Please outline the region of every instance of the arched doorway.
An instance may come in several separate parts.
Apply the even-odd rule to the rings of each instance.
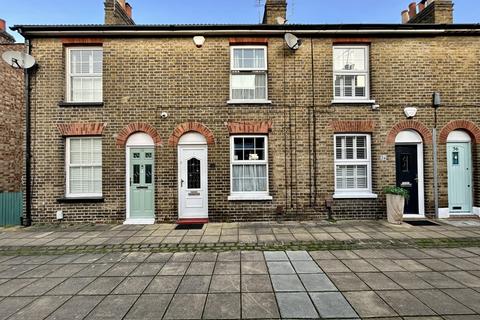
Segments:
[[[208,151],[207,140],[204,135],[197,132],[191,131],[182,135],[178,141],[178,210],[179,220],[201,220],[208,219],[208,171],[207,167],[208,159]]]
[[[396,185],[408,190],[410,194],[409,198],[406,202],[404,212],[404,217],[422,217],[425,215],[424,196],[423,140],[421,135],[416,130],[407,129],[398,133],[395,140],[396,174]]]
[[[154,148],[155,144],[153,138],[149,135],[143,132],[137,132],[129,136],[125,144],[126,152],[126,219],[124,224],[153,224],[155,221],[155,180],[154,169],[155,157]]]
[[[473,206],[472,156],[471,139],[470,135],[466,132],[462,130],[455,130],[450,132],[447,138],[447,163],[448,185],[448,196],[449,214],[472,214]]]

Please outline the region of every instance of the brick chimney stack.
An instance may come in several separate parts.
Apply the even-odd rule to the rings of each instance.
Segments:
[[[421,24],[453,24],[453,9],[454,5],[452,0],[421,0],[418,4],[414,2],[410,4],[406,15],[405,11],[402,11],[402,23]]]
[[[105,24],[110,25],[133,25],[135,24],[132,18],[132,9],[131,5],[124,0],[105,0],[104,4],[105,12]]]
[[[263,20],[263,24],[278,24],[277,20],[277,17],[280,17],[286,20],[287,7],[287,3],[286,0],[266,0],[265,6],[265,10]]]
[[[2,19],[0,19],[0,44],[6,44],[15,43],[15,39],[6,31],[6,21]]]

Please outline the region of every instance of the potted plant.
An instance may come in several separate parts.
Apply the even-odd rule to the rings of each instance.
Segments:
[[[386,195],[387,215],[387,219],[389,223],[396,224],[400,224],[402,223],[405,201],[409,197],[409,193],[406,189],[399,187],[393,186],[389,186],[384,188],[384,192]]]

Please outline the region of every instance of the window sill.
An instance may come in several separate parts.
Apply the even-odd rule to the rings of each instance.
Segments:
[[[58,103],[59,107],[102,107],[104,106],[104,102],[69,102],[61,101]]]
[[[227,104],[231,105],[240,104],[262,104],[266,105],[268,104],[272,104],[272,101],[268,100],[229,100],[228,99]]]
[[[104,197],[75,197],[77,198],[69,197],[58,198],[57,201],[59,203],[103,203],[104,201]]]
[[[336,193],[338,194],[334,194],[333,197],[335,199],[374,199],[378,198],[378,195],[377,194],[369,193]]]
[[[334,104],[374,104],[377,102],[374,100],[359,100],[353,99],[349,100],[345,99],[346,100],[332,100],[331,103]]]
[[[273,199],[273,197],[269,195],[232,195],[228,196],[228,198],[229,201],[268,201]]]

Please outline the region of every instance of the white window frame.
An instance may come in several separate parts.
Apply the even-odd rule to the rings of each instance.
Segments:
[[[102,171],[102,191],[99,193],[71,193],[70,190],[70,145],[71,139],[93,139],[102,140],[102,138],[98,136],[81,136],[77,137],[67,137],[65,145],[65,168],[66,176],[65,174],[66,179],[65,184],[66,188],[65,189],[65,198],[95,198],[103,196],[103,140],[102,143],[102,159],[99,165],[97,164],[93,166],[100,166]],[[85,165],[75,165],[75,167],[85,166],[86,167],[92,167],[93,164],[87,164]]]
[[[334,180],[335,192],[333,196],[335,198],[377,198],[377,195],[372,193],[372,171],[371,158],[371,135],[369,134],[357,133],[359,134],[351,133],[340,133],[334,135],[333,144],[334,150],[333,154],[334,158]],[[337,188],[337,165],[367,165],[367,188],[357,189],[341,189]],[[337,159],[336,154],[336,141],[337,137],[348,137],[346,136],[362,137],[366,137],[366,159]]]
[[[333,98],[332,103],[375,103],[375,100],[370,99],[370,45],[334,45],[332,50],[333,82]],[[365,97],[335,97],[335,91],[336,87],[335,84],[335,80],[337,75],[361,75],[365,76]],[[365,70],[361,71],[357,70],[335,70],[335,49],[365,49]]]
[[[249,46],[243,45],[235,45],[230,47],[230,76],[229,99],[228,104],[269,104],[272,102],[268,98],[268,51],[268,47],[264,45]],[[266,78],[265,87],[265,99],[232,99],[232,78],[235,72],[249,72],[249,70],[252,74],[259,73],[264,73]],[[264,52],[265,68],[234,68],[234,49],[263,49]]]
[[[230,195],[227,200],[272,200],[272,196],[270,196],[269,191],[269,176],[268,153],[268,135],[243,135],[239,134],[230,136]],[[250,192],[233,192],[233,166],[236,164],[240,165],[251,164],[264,164],[266,167],[266,173],[267,177],[266,186],[266,191]],[[264,138],[264,148],[265,160],[234,160],[235,151],[234,138]]]
[[[102,74],[93,74],[95,73],[84,75],[85,76],[89,76],[96,77],[100,76],[102,80],[102,96],[100,101],[73,101],[72,96],[72,83],[71,79],[72,75],[71,64],[71,53],[73,50],[80,51],[84,51],[101,50],[103,56],[103,46],[94,46],[78,47],[74,46],[66,48],[66,101],[70,103],[96,103],[103,102],[103,61],[102,64]]]

